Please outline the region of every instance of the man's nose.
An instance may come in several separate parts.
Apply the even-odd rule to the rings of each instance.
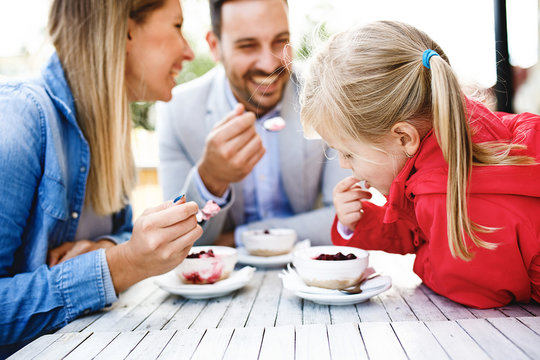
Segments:
[[[271,74],[278,68],[282,65],[282,60],[280,56],[274,52],[270,49],[272,48],[264,47],[261,51],[257,60],[256,67],[259,70],[267,74]]]

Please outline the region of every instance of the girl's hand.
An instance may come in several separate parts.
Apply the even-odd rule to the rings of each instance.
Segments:
[[[57,264],[85,253],[96,250],[100,248],[108,248],[116,245],[111,240],[105,239],[96,241],[82,240],[71,242],[66,242],[57,247],[48,251],[48,259],[47,261],[50,268],[51,267]]]
[[[359,181],[356,177],[350,176],[340,181],[335,187],[333,191],[333,200],[339,222],[352,231],[354,231],[358,222],[361,218],[362,214],[362,200],[371,198],[372,194],[368,191],[364,190],[357,184]]]
[[[106,250],[107,260],[116,292],[121,292],[136,282],[151,276],[163,274],[173,269],[184,260],[193,244],[202,234],[202,229],[197,223],[195,215],[199,209],[195,202],[185,203],[185,198],[176,203],[169,201],[153,208],[147,209],[137,220],[134,225],[131,240]]]

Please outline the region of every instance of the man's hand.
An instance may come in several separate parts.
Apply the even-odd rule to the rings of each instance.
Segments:
[[[361,218],[362,214],[362,199],[370,199],[372,195],[369,191],[364,190],[356,184],[360,181],[352,175],[338,182],[333,191],[333,200],[338,219],[341,223],[352,231],[354,231],[358,222]]]
[[[204,184],[209,191],[216,196],[223,196],[231,182],[238,182],[247,176],[265,153],[261,138],[257,133],[254,126],[256,119],[252,112],[244,112],[244,105],[238,105],[224,120],[216,125],[207,137],[204,152],[201,160],[198,165],[199,174]]]
[[[62,244],[56,248],[52,249],[48,252],[48,259],[47,261],[50,268],[55,265],[82,254],[101,248],[108,248],[116,245],[111,240],[105,239],[95,241],[83,240],[72,242],[66,242]]]

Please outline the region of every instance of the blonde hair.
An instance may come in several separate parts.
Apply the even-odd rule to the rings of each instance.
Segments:
[[[346,138],[376,144],[382,141],[395,123],[402,122],[412,123],[423,135],[426,128],[433,128],[444,157],[448,164],[447,201],[447,232],[450,251],[454,257],[469,261],[473,256],[465,241],[465,236],[469,237],[476,246],[492,249],[496,244],[485,242],[477,236],[475,232],[490,232],[496,229],[475,224],[469,219],[467,209],[467,187],[472,165],[491,165],[530,164],[532,159],[524,156],[510,156],[511,149],[523,149],[521,145],[505,143],[486,143],[476,144],[472,142],[464,96],[446,55],[440,47],[424,33],[411,26],[400,22],[381,21],[333,35],[310,60],[306,70],[301,98],[301,119],[307,136],[328,133],[342,139]],[[431,57],[429,70],[422,64],[422,53],[429,48],[441,55]]]
[[[164,0],[55,0],[52,5],[49,17],[49,33],[61,63],[75,103],[77,121],[90,147],[90,167],[87,184],[86,199],[97,214],[106,215],[117,211],[124,207],[135,184],[135,176],[134,163],[131,146],[131,119],[126,92],[125,75],[126,51],[126,41],[128,34],[128,19],[130,18],[139,23],[144,21],[148,13],[163,5]]]

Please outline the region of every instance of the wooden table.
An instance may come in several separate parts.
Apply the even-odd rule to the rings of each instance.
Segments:
[[[57,332],[40,337],[12,356],[11,359],[91,359],[307,359],[540,359],[540,304],[515,304],[497,309],[479,310],[464,307],[430,291],[411,270],[414,257],[371,252],[371,263],[376,269],[392,277],[393,285],[391,289],[363,303],[346,306],[319,305],[296,297],[282,287],[278,269],[258,269],[249,285],[227,296],[208,300],[189,300],[168,293],[157,287],[151,278],[140,282],[122,294],[113,306],[100,312],[76,320]]]

